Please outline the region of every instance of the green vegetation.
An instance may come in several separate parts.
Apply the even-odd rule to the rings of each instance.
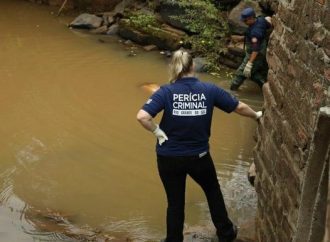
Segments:
[[[121,25],[126,27],[126,28],[135,30],[142,34],[140,36],[141,42],[146,43],[153,43],[159,46],[163,46],[163,48],[173,50],[179,48],[180,42],[184,37],[181,35],[162,27],[162,23],[158,21],[153,13],[138,12],[134,12],[129,14],[127,18],[121,20]]]
[[[174,8],[180,8],[183,14],[172,16],[170,16],[173,20],[181,22],[190,31],[190,35],[184,39],[182,45],[192,50],[196,56],[201,56],[206,58],[209,64],[208,69],[213,72],[218,71],[219,66],[218,61],[220,54],[226,52],[226,42],[229,31],[227,22],[223,16],[225,12],[221,12],[212,2],[212,0],[162,0],[162,2],[168,5],[173,5]],[[127,15],[129,25],[148,34],[158,36],[161,32],[161,23],[156,18],[152,11],[156,9],[156,2],[152,0],[147,0],[148,7],[151,11],[150,13],[146,12],[132,12]]]
[[[218,67],[218,59],[221,53],[226,52],[225,44],[226,38],[229,32],[227,22],[213,3],[209,0],[181,0],[179,1],[165,0],[166,3],[176,5],[183,9],[185,14],[180,16],[172,16],[172,18],[178,20],[186,25],[194,34],[187,38],[185,42],[186,46],[191,46],[191,49],[198,55],[206,57],[210,63],[209,67],[212,71],[216,71]]]
[[[144,31],[147,33],[150,32],[150,27],[154,27],[155,28],[159,27],[160,24],[159,23],[155,17],[155,15],[150,13],[132,13],[128,18],[131,26]]]

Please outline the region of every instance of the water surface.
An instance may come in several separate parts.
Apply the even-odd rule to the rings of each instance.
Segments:
[[[52,227],[47,218],[53,222],[57,220],[79,232],[84,229],[113,236],[123,235],[139,241],[158,240],[164,235],[166,199],[157,171],[154,152],[155,138],[138,125],[135,115],[150,94],[140,87],[145,83],[164,84],[167,80],[167,59],[157,51],[148,53],[136,48],[136,57],[128,57],[130,49],[114,38],[91,35],[67,29],[66,24],[73,18],[68,16],[58,18],[52,14],[56,9],[17,0],[1,0],[0,8],[4,10],[0,16],[0,86],[0,146],[0,241],[11,241],[56,240],[66,239],[58,234],[51,233]],[[254,191],[247,182],[246,173],[252,160],[253,138],[256,123],[252,120],[216,111],[213,120],[211,150],[216,166],[220,182],[231,217],[244,229],[255,213],[256,200]],[[206,201],[200,188],[189,180],[186,197],[186,228],[202,225],[209,226],[210,220]],[[259,89],[252,83],[248,83],[239,94],[239,98],[257,109],[261,109],[262,99]],[[201,79],[213,82],[227,89],[230,84],[224,72],[221,78],[200,74]],[[54,231],[59,229],[54,225]]]

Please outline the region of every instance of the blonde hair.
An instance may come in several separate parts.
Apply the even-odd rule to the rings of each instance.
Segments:
[[[186,51],[180,49],[174,52],[171,61],[169,65],[169,77],[170,75],[169,81],[172,83],[179,79],[184,75],[189,73],[191,70],[193,63],[193,59],[191,55]]]

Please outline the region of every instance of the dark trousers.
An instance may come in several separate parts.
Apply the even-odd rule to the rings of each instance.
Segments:
[[[268,70],[268,66],[267,62],[266,57],[259,53],[253,64],[253,66],[251,72],[251,80],[258,84],[261,89],[263,85],[267,80]],[[235,78],[232,80],[231,85],[236,87],[237,88],[242,85],[246,78],[243,73],[245,67],[250,58],[250,54],[246,54],[244,60],[236,71],[235,74]]]
[[[186,157],[171,157],[157,156],[158,171],[166,192],[168,205],[167,212],[167,233],[166,242],[183,242],[184,213],[185,201],[186,176],[188,175],[201,186],[207,198],[212,220],[217,230],[217,236],[227,236],[225,235],[232,233],[233,224],[228,217],[223,197],[217,177],[213,161],[209,153],[200,158],[198,156]]]

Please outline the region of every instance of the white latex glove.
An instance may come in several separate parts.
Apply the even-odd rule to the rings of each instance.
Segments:
[[[262,117],[263,114],[262,111],[258,111],[257,113],[256,111],[256,115],[255,119],[258,120]]]
[[[167,139],[168,141],[168,138],[164,131],[160,129],[158,124],[157,123],[156,128],[153,132],[153,133],[157,138],[160,146],[161,144],[162,146],[162,142],[163,144]]]
[[[248,78],[252,77],[251,76],[251,72],[253,65],[253,63],[252,62],[248,62],[245,67],[243,71],[244,76]]]

